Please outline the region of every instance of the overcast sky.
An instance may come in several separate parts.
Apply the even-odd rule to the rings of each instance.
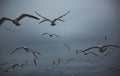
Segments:
[[[107,53],[108,52],[102,53],[101,53],[97,51],[94,52],[98,54],[98,56],[91,55],[85,55],[81,53],[77,55],[73,52],[77,49],[84,49],[93,46],[95,46],[103,44],[107,44],[120,45],[120,38],[119,34],[120,26],[120,19],[119,15],[120,11],[119,5],[120,1],[118,0],[0,0],[0,18],[5,17],[12,18],[12,19],[16,18],[22,14],[24,13],[33,15],[40,18],[40,20],[37,20],[29,18],[25,18],[20,21],[21,26],[15,26],[12,22],[8,21],[5,21],[0,27],[0,63],[8,62],[9,63],[24,63],[26,59],[27,60],[29,61],[29,65],[28,65],[23,68],[18,68],[14,70],[10,70],[10,72],[6,73],[2,70],[3,66],[0,66],[0,75],[3,76],[14,76],[18,74],[20,76],[109,76],[118,76],[120,64],[119,59],[120,53],[118,48],[109,49],[106,51],[111,51],[111,55],[107,57],[106,57],[102,60],[99,59]],[[26,46],[34,50],[41,52],[41,57],[40,55],[38,62],[37,60],[38,66],[36,67],[34,66],[32,58],[33,58],[32,54],[24,52],[22,50],[18,52],[18,51],[11,56],[8,55],[16,48],[22,46]],[[68,11],[71,11],[67,15],[62,18],[64,22],[57,21],[55,26],[51,26],[49,22],[44,22],[40,24],[38,23],[43,19],[34,13],[36,11],[40,14],[50,19],[53,19],[58,17],[62,15]],[[51,63],[54,58],[71,59],[69,58],[75,59],[66,65],[62,64],[61,64],[57,66],[51,66]],[[86,60],[96,60],[99,62],[92,65],[97,68],[95,71],[90,71],[86,70],[82,67],[87,66],[91,63],[84,61]],[[43,36],[41,35],[46,32],[51,33],[58,35],[61,38],[51,37],[50,37],[46,35]],[[68,51],[66,46],[63,45],[67,43],[70,47],[70,51]],[[49,69],[53,72],[45,72],[44,69]],[[104,40],[105,36],[107,36],[107,40]],[[56,72],[54,71],[62,71],[62,73]]]

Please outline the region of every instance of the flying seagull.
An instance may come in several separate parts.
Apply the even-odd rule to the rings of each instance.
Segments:
[[[31,51],[31,52],[33,51],[29,48],[25,46],[21,47],[19,47],[12,51],[10,55],[11,55],[20,49],[23,49],[27,52]]]
[[[11,55],[17,51],[17,50],[22,49],[23,49],[27,52],[31,52],[33,54],[36,59],[38,59],[37,55],[35,54],[41,55],[40,52],[31,50],[31,49],[25,46],[21,47],[19,47],[12,51],[10,55]]]
[[[65,22],[63,21],[65,20],[61,20],[61,18],[69,13],[70,11],[67,12],[61,16],[59,16],[59,17],[52,20],[49,19],[41,15],[35,11],[36,14],[44,19],[45,20],[43,20],[38,24],[45,22],[45,21],[49,21],[51,24],[51,26],[55,26],[57,24],[55,23],[57,20]]]
[[[41,34],[43,35],[47,35],[51,37],[55,37],[54,36],[58,38],[60,38],[58,35],[54,34],[46,33]]]
[[[96,46],[90,47],[80,52],[90,51],[88,50],[94,49],[98,49],[98,51],[102,53],[106,51],[107,47],[111,47],[112,48],[113,47],[120,48],[120,46],[114,45],[98,45],[100,46]]]
[[[3,17],[0,19],[0,25],[3,24],[4,21],[12,21],[14,25],[15,24],[17,26],[18,26],[22,25],[18,22],[21,20],[25,17],[34,18],[32,19],[40,20],[40,19],[32,15],[28,14],[21,14],[20,16],[14,19]]]
[[[68,44],[64,44],[64,46],[66,46],[68,50],[70,50],[70,46]]]

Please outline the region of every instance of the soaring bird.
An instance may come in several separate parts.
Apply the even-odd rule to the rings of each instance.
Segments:
[[[32,19],[40,20],[40,19],[32,15],[28,14],[21,14],[20,16],[14,19],[6,18],[7,17],[2,17],[0,20],[0,26],[4,21],[8,20],[6,21],[12,21],[14,25],[15,24],[17,26],[18,26],[22,25],[18,22],[21,20],[25,17],[34,18]]]
[[[120,46],[114,45],[98,45],[100,46],[96,46],[90,47],[84,50],[81,51],[83,52],[88,51],[92,49],[98,49],[99,53],[100,51],[101,53],[106,51],[107,49],[107,47],[113,48],[112,47],[120,48]]]
[[[61,16],[59,16],[59,17],[52,20],[49,19],[41,15],[35,11],[36,14],[44,19],[45,20],[43,20],[38,24],[45,22],[45,21],[49,21],[51,24],[51,26],[55,26],[56,24],[56,22],[57,20],[65,22],[63,21],[65,20],[61,20],[61,18],[69,13],[70,11],[67,12]]]
[[[64,44],[64,46],[66,46],[68,50],[70,50],[70,46],[68,44]]]
[[[11,55],[17,51],[17,50],[22,49],[26,51],[27,52],[31,52],[37,60],[38,58],[36,54],[41,55],[40,52],[31,50],[31,49],[25,46],[22,47],[19,47],[12,51],[10,55]]]
[[[60,38],[58,35],[54,34],[46,33],[41,34],[43,35],[47,35],[51,37],[55,37],[54,36],[58,38]]]
[[[11,55],[20,49],[23,49],[27,52],[31,51],[31,52],[33,51],[29,48],[25,46],[21,47],[19,47],[12,51],[10,55]]]

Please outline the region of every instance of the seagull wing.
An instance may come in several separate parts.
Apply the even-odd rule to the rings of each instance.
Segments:
[[[37,13],[36,11],[35,12],[39,16],[46,20],[45,21],[50,21],[51,22],[51,20],[39,14],[39,13]],[[40,22],[41,24],[42,22]],[[44,22],[44,21],[43,21]]]
[[[88,52],[86,53],[90,53],[96,56],[97,56],[97,54],[93,52]]]
[[[37,66],[37,62],[35,58],[33,58],[33,59],[35,66]]]
[[[59,18],[61,18],[69,13],[71,11],[69,11],[67,12],[61,16],[57,18],[54,19],[54,21],[60,20],[58,21],[64,21]]]
[[[15,20],[19,21],[25,17],[34,18],[32,19],[40,20],[40,19],[32,15],[28,14],[22,14],[17,18]]]
[[[49,36],[49,33],[43,33],[42,35],[48,34]]]
[[[16,49],[12,51],[10,55],[11,55],[15,52],[20,49],[24,49],[24,47],[20,47],[16,48]]]
[[[94,47],[90,47],[84,50],[83,51],[83,52],[93,49],[98,49],[100,48],[96,46]]]
[[[32,52],[36,59],[38,59],[37,55],[36,54],[36,53],[41,56],[40,52],[35,51],[33,52]]]
[[[114,45],[103,45],[103,47],[113,47],[120,48],[120,46]]]
[[[64,46],[66,46],[68,50],[70,50],[70,46],[68,44],[64,44]]]
[[[34,52],[41,56],[41,53],[37,51]]]
[[[55,34],[50,34],[56,36],[57,38],[61,38],[59,36]]]
[[[0,26],[5,20],[12,21],[12,19],[4,17],[3,16],[0,20]]]

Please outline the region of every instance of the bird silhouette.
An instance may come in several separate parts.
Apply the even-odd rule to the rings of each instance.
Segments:
[[[56,25],[56,21],[59,21],[57,20],[62,21],[64,22],[64,20],[61,20],[61,18],[69,13],[70,11],[67,12],[61,16],[59,16],[59,17],[52,20],[49,19],[41,15],[35,11],[36,14],[44,19],[45,20],[43,20],[38,24],[45,22],[45,21],[49,21],[51,24],[51,26],[55,26]]]
[[[55,37],[54,36],[58,38],[60,38],[58,35],[54,34],[46,33],[41,34],[43,35],[47,35],[51,37]]]
[[[11,55],[20,49],[22,49],[26,51],[27,52],[31,52],[36,59],[38,59],[37,55],[36,54],[40,55],[41,57],[41,53],[37,51],[34,51],[29,48],[25,46],[21,47],[19,47],[12,51],[10,55]]]
[[[33,51],[29,48],[25,46],[21,46],[23,47],[19,47],[12,51],[10,55],[11,55],[20,49],[22,49],[26,51],[27,52],[31,51],[31,52]]]
[[[21,20],[25,17],[34,18],[32,19],[40,20],[40,19],[32,15],[28,14],[21,14],[20,16],[14,19],[6,18],[7,17],[2,17],[0,20],[0,25],[3,24],[4,21],[12,21],[14,25],[15,24],[17,26],[18,26],[22,25],[18,22]]]
[[[68,44],[64,44],[64,46],[66,46],[69,52],[70,49],[70,46]]]
[[[84,50],[81,50],[81,52],[90,51],[88,50],[94,49],[98,49],[98,51],[102,53],[106,51],[108,47],[112,48],[113,47],[120,48],[120,46],[114,45],[98,45],[100,46],[96,46],[90,47]]]

